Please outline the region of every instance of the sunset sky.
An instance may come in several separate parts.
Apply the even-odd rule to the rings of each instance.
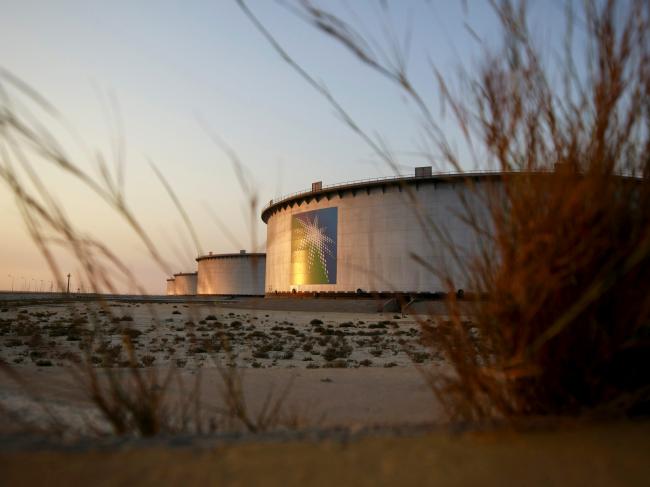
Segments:
[[[300,190],[321,179],[325,184],[392,174],[361,140],[334,115],[331,107],[276,54],[233,1],[0,1],[0,67],[26,82],[53,104],[84,145],[65,135],[61,141],[74,161],[93,171],[88,155],[100,153],[111,159],[112,122],[106,107],[111,96],[118,101],[126,143],[126,198],[175,272],[194,270],[197,251],[172,203],[150,167],[151,160],[170,181],[196,227],[203,251],[263,250],[266,228],[257,215],[258,248],[253,249],[244,196],[229,161],[200,124],[200,119],[235,150],[251,175],[262,205],[278,195]],[[416,153],[422,149],[418,117],[396,87],[364,67],[340,45],[316,31],[277,2],[253,1],[249,6],[295,59],[326,86],[365,130],[380,135],[399,157],[404,174],[425,163]],[[432,65],[452,79],[460,66],[472,69],[481,59],[481,46],[463,26],[468,23],[487,45],[499,43],[497,21],[486,1],[469,1],[466,13],[458,1],[408,1],[390,2],[387,14],[374,2],[327,2],[327,6],[380,39],[387,18],[401,40],[411,30],[409,73],[432,107],[437,107],[438,97],[432,73]],[[43,168],[44,177],[77,225],[106,244],[130,266],[150,293],[163,293],[166,271],[155,264],[123,221],[78,182],[50,168]],[[49,286],[50,270],[30,240],[9,190],[0,182],[2,237],[0,289]],[[531,2],[531,30],[542,45],[556,46],[563,26],[562,2]],[[77,269],[74,261],[61,254],[64,269],[74,275]],[[214,212],[235,237],[230,239],[213,220]],[[440,120],[453,140],[453,124]],[[42,122],[56,126],[56,119]]]

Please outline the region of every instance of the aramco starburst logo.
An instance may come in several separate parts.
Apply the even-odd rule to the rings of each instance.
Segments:
[[[291,284],[295,285],[306,284],[336,284],[337,227],[337,208],[326,208],[317,210],[300,213],[292,216],[291,263]]]

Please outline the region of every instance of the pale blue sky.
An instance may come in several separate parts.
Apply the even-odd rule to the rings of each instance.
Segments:
[[[323,180],[324,184],[390,174],[363,142],[337,119],[329,105],[279,58],[232,1],[1,1],[0,6],[0,66],[27,82],[51,101],[91,149],[110,153],[110,137],[103,99],[112,92],[118,100],[127,135],[127,198],[162,248],[175,272],[194,269],[194,251],[172,205],[146,162],[151,158],[172,183],[196,225],[204,251],[227,252],[252,246],[244,215],[244,201],[229,163],[196,121],[200,117],[236,151],[253,176],[261,201],[308,187],[312,181]],[[316,78],[323,81],[359,124],[371,133],[380,133],[399,156],[405,173],[423,161],[411,153],[420,149],[418,117],[393,85],[372,73],[339,45],[314,30],[274,1],[251,1],[250,6],[291,55]],[[497,21],[486,1],[469,1],[466,13],[458,1],[403,1],[388,2],[391,21],[401,39],[408,28],[412,33],[409,73],[434,110],[438,101],[429,60],[449,78],[460,65],[470,68],[482,59],[480,47],[464,28],[466,22],[489,44],[499,42]],[[54,172],[47,178],[78,224],[111,245],[138,273],[149,291],[162,293],[165,274],[148,260],[125,226],[89,194]],[[49,281],[49,271],[28,240],[7,189],[0,188],[0,208],[6,234],[0,259],[0,288],[10,287],[12,274],[15,288],[30,279]],[[531,28],[542,45],[555,45],[564,25],[560,0],[530,2]],[[356,24],[360,19],[369,33],[381,38],[382,15],[376,1],[322,2]],[[230,241],[208,215],[207,204],[232,231],[238,242]],[[85,155],[71,143],[69,152],[80,161]],[[257,218],[261,247],[264,243],[265,225]],[[453,125],[440,121],[453,138]]]

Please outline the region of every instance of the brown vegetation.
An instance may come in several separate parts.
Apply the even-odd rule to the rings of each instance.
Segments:
[[[578,75],[567,54],[564,92],[556,92],[525,27],[525,14],[506,3],[497,9],[506,35],[504,51],[489,57],[474,81],[471,103],[476,122],[471,123],[500,170],[523,172],[505,177],[504,192],[487,196],[489,212],[489,229],[474,224],[475,232],[490,232],[489,249],[472,257],[468,268],[476,287],[490,296],[475,307],[473,327],[464,326],[457,317],[449,326],[430,331],[437,345],[442,347],[457,372],[456,377],[431,380],[440,398],[462,417],[479,419],[494,416],[580,413],[595,409],[618,413],[649,411],[649,382],[642,372],[650,363],[650,280],[650,135],[648,131],[650,116],[650,6],[636,1],[621,19],[612,1],[599,8],[590,3],[582,13],[590,44],[585,55],[588,63]],[[452,99],[457,113],[468,113],[468,107]],[[458,316],[453,299],[448,303],[452,316]]]
[[[171,271],[160,250],[128,204],[124,189],[124,148],[117,104],[112,99],[110,125],[116,127],[113,166],[101,153],[83,162],[70,157],[57,136],[58,130],[70,132],[62,116],[35,90],[7,71],[0,70],[0,178],[14,198],[30,236],[46,262],[59,290],[65,289],[65,277],[61,267],[61,256],[67,252],[78,266],[80,288],[93,293],[116,293],[125,282],[139,294],[147,294],[131,269],[100,240],[90,235],[70,218],[57,197],[57,191],[43,178],[41,168],[46,166],[59,171],[71,184],[78,184],[88,189],[111,208],[143,245],[152,261],[168,275]],[[116,435],[131,434],[145,436],[183,431],[200,433],[224,423],[224,419],[240,421],[240,426],[256,431],[274,426],[282,403],[280,396],[259,418],[253,419],[242,409],[241,377],[233,367],[223,363],[224,393],[234,395],[227,398],[232,407],[205,418],[203,414],[204,405],[197,403],[199,383],[191,386],[185,399],[179,404],[169,404],[166,392],[171,382],[180,380],[176,367],[168,366],[162,371],[150,367],[156,359],[151,354],[139,352],[138,338],[142,333],[132,316],[118,314],[103,300],[99,313],[92,305],[72,304],[68,308],[70,316],[60,320],[51,331],[56,336],[67,335],[69,341],[79,342],[80,355],[61,350],[52,352],[69,366],[82,391],[91,399]],[[253,250],[258,246],[253,224],[258,212],[257,196],[233,151],[216,139],[232,162],[250,209]],[[203,253],[192,224],[172,188],[154,166],[155,172],[174,204],[193,239],[195,256]],[[44,367],[54,365],[41,349],[29,352],[36,365]],[[160,328],[163,322],[152,306],[148,306],[147,324]],[[20,382],[20,373],[9,364],[0,361],[0,371]],[[195,348],[212,354],[224,337],[218,334],[209,348]],[[41,339],[34,328],[29,331],[32,347],[38,347]],[[112,343],[113,334],[121,338],[121,344]],[[180,366],[184,365],[182,361],[172,361]],[[88,163],[96,172],[86,169]]]
[[[483,245],[474,253],[463,253],[444,240],[445,231],[434,222],[422,221],[422,226],[444,244],[469,277],[474,289],[489,297],[475,303],[473,323],[464,322],[457,305],[453,275],[442,274],[451,292],[447,303],[451,321],[436,326],[423,320],[422,326],[433,349],[441,348],[455,372],[448,376],[430,375],[430,384],[453,418],[474,420],[543,414],[573,414],[596,410],[617,414],[649,411],[650,384],[643,372],[650,364],[650,104],[650,5],[646,2],[588,2],[576,13],[567,1],[567,29],[562,62],[553,75],[528,30],[525,3],[506,1],[492,3],[502,25],[503,49],[496,52],[486,50],[476,72],[462,75],[460,96],[453,95],[450,82],[435,71],[442,97],[460,128],[477,167],[503,171],[503,188],[476,195],[488,211],[479,213],[467,200],[463,220]],[[461,161],[407,74],[404,48],[391,37],[386,44],[364,35],[362,30],[307,0],[294,4],[292,10],[318,30],[345,46],[360,62],[396,84],[420,112],[427,143],[442,155],[427,155],[462,173],[468,161]],[[287,63],[330,103],[342,120],[369,145],[379,159],[396,169],[393,154],[361,128],[330,92],[291,57],[241,0],[241,8]],[[576,47],[572,41],[575,25],[584,30],[586,42]],[[413,256],[439,277],[442,271]],[[473,188],[470,176],[465,184]]]

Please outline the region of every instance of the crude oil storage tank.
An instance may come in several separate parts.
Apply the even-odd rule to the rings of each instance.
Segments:
[[[195,295],[197,290],[197,275],[196,271],[191,273],[182,273],[174,274],[174,278],[175,282],[174,287],[175,291],[174,295]]]
[[[173,278],[168,278],[166,281],[166,295],[175,295],[175,279]]]
[[[417,168],[414,176],[385,178],[327,186],[314,182],[312,189],[273,201],[263,209],[261,217],[267,225],[266,294],[313,292],[351,293],[368,292],[391,293],[432,293],[449,291],[442,278],[452,276],[454,288],[468,290],[470,285],[464,280],[460,260],[454,257],[478,249],[478,240],[465,221],[469,207],[480,214],[485,210],[480,195],[489,190],[499,190],[503,176],[499,173],[451,174],[432,174],[431,167]]]
[[[264,296],[266,257],[265,253],[248,253],[243,250],[238,253],[211,254],[200,256],[196,259],[198,263],[198,281],[197,292],[201,295],[230,295],[253,296]]]

